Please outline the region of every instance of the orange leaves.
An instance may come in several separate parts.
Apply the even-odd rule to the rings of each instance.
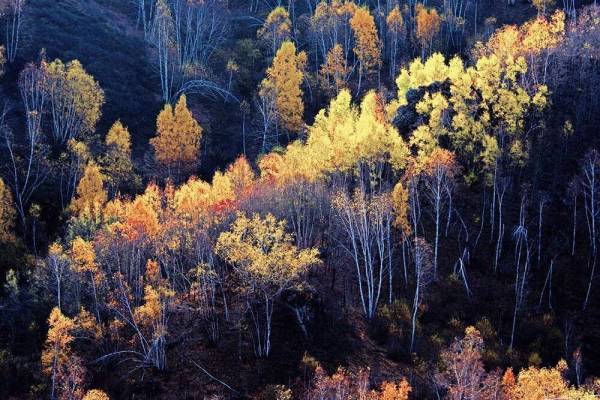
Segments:
[[[330,49],[326,57],[326,62],[321,67],[320,71],[321,85],[327,90],[336,94],[338,94],[340,90],[346,86],[347,77],[349,73],[349,69],[346,64],[346,61],[343,49],[340,44],[336,44],[333,48]]]
[[[423,160],[423,171],[428,175],[434,175],[441,171],[449,177],[447,178],[453,179],[459,172],[459,166],[454,153],[445,149],[437,147]]]
[[[412,389],[408,381],[404,378],[398,383],[384,381],[381,387],[381,393],[379,397],[380,400],[409,400],[409,395]]]
[[[358,7],[350,21],[350,24],[354,34],[355,40],[355,44],[354,51],[365,72],[368,72],[380,64],[380,57],[381,55],[380,44],[374,19],[367,8]]]
[[[433,39],[440,29],[441,23],[441,18],[436,9],[435,8],[429,9],[425,8],[422,4],[417,4],[416,26],[416,33],[418,40],[422,42],[422,46],[431,46]]]
[[[186,95],[182,95],[177,104],[174,111],[171,105],[167,104],[157,118],[157,135],[149,141],[154,148],[156,161],[162,166],[167,168],[170,176],[174,176],[178,179],[181,174],[190,172],[194,170],[196,166],[202,133],[202,129],[187,107]]]

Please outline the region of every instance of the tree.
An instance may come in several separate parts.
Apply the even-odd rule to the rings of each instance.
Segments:
[[[417,13],[416,18],[416,35],[422,46],[422,58],[425,58],[425,49],[429,46],[429,54],[431,54],[433,45],[433,40],[439,31],[442,19],[435,8],[428,9],[422,4],[418,4],[416,10]]]
[[[326,62],[321,66],[320,73],[321,86],[327,91],[337,96],[342,89],[346,87],[349,72],[344,55],[343,50],[340,44],[337,44],[331,48],[326,57]]]
[[[101,164],[103,167],[103,171],[107,179],[107,184],[110,194],[114,195],[121,189],[134,189],[140,186],[141,183],[139,177],[135,174],[131,158],[131,143],[130,134],[128,130],[120,121],[116,121],[109,131],[105,139],[106,151],[104,155],[101,159]]]
[[[378,400],[409,400],[409,395],[412,389],[405,377],[398,383],[384,381],[381,386],[381,392]]]
[[[356,9],[350,21],[351,26],[353,31],[355,40],[354,53],[356,55],[359,65],[359,79],[357,93],[360,93],[362,78],[363,74],[371,73],[374,68],[379,66],[381,62],[380,57],[381,55],[380,44],[374,19],[367,8],[360,7]]]
[[[270,44],[272,54],[275,54],[283,42],[289,39],[291,31],[291,26],[292,24],[289,18],[289,13],[284,7],[278,6],[273,9],[268,15],[262,27],[257,32],[258,37]]]
[[[344,248],[353,260],[363,313],[366,318],[370,320],[375,317],[385,277],[387,271],[388,279],[389,297],[391,298],[393,267],[391,231],[393,216],[389,195],[385,194],[369,197],[362,190],[357,190],[352,198],[343,191],[335,196],[333,202],[340,226],[346,241]]]
[[[401,35],[404,31],[404,18],[398,4],[388,13],[386,20],[387,27],[390,34],[389,38],[390,42],[389,46],[390,54],[389,75],[391,79],[396,78],[397,70],[398,52],[400,45],[400,39]]]
[[[595,272],[597,260],[598,222],[600,215],[600,154],[595,149],[591,149],[585,156],[581,166],[581,171],[579,180],[583,193],[588,230],[591,253],[592,265],[586,295],[583,306],[584,311],[587,306],[590,296],[592,287],[592,283],[595,277]]]
[[[167,169],[167,177],[173,178],[177,180],[182,180],[187,175],[195,170],[197,166],[201,139],[203,130],[187,106],[187,100],[184,94],[178,101],[174,111],[171,105],[167,104],[160,113],[157,119],[157,135],[149,141],[155,152],[155,158],[160,166]]]
[[[102,209],[107,200],[108,196],[104,186],[105,178],[101,171],[99,166],[95,162],[90,162],[86,167],[83,175],[77,187],[76,195],[71,204],[71,209],[76,217],[98,222],[102,215]]]
[[[4,74],[4,69],[6,62],[5,48],[4,46],[0,46],[0,77],[1,79]]]
[[[227,99],[231,94],[208,77],[210,71],[207,67],[210,63],[212,56],[225,40],[226,26],[224,17],[226,10],[221,0],[192,1],[176,0],[158,0],[146,7],[152,19],[150,26],[150,31],[146,38],[156,49],[156,55],[155,60],[161,83],[162,101],[169,104],[183,94],[199,93],[208,96],[219,95]],[[149,0],[137,0],[143,3]],[[141,3],[140,8],[145,6]]]
[[[298,132],[302,129],[303,123],[304,104],[302,98],[303,93],[301,87],[304,75],[303,71],[307,60],[304,52],[296,53],[296,47],[292,42],[287,41],[282,44],[273,60],[272,66],[267,69],[266,77],[262,82],[260,86],[259,94],[261,98],[272,98],[274,102],[277,118],[278,125],[291,132]]]
[[[101,108],[105,101],[104,93],[95,79],[85,71],[81,63],[77,60],[73,60],[65,65],[61,60],[57,59],[46,66],[47,79],[47,88],[52,118],[52,130],[55,143],[59,145],[65,145],[69,140],[74,138],[84,140],[80,135],[93,133],[101,114]]]
[[[92,390],[87,391],[85,395],[82,400],[110,400],[110,397],[104,392],[100,390],[96,389],[92,389]]]
[[[15,218],[15,211],[11,192],[0,177],[0,243],[12,242],[15,238],[13,233]]]
[[[460,339],[455,339],[448,349],[444,350],[441,355],[441,370],[436,374],[434,379],[437,385],[447,390],[447,400],[485,400],[499,397],[500,388],[500,374],[496,371],[489,373],[485,371],[482,359],[482,353],[484,349],[484,343],[479,331],[472,326],[465,328],[465,336]]]
[[[0,130],[3,135],[8,163],[7,183],[13,190],[15,204],[23,231],[27,233],[27,213],[32,197],[49,176],[51,169],[47,159],[48,149],[45,144],[41,128],[43,115],[45,110],[47,75],[45,62],[41,62],[39,66],[29,63],[19,75],[18,84],[25,111],[26,123],[26,129],[24,137],[20,135],[15,136],[5,120],[6,114],[6,108],[0,115]]]
[[[62,314],[56,306],[51,312],[48,321],[49,328],[41,358],[43,368],[45,373],[51,376],[51,399],[55,399],[55,393],[59,376],[71,357],[71,345],[74,340],[72,332],[76,326],[74,320]]]
[[[419,308],[422,303],[426,287],[431,283],[433,276],[431,254],[431,247],[426,241],[419,237],[415,237],[413,245],[414,259],[414,284],[415,288],[412,307],[411,326],[411,335],[409,351],[412,353],[414,346],[418,314]]]
[[[453,153],[443,149],[437,148],[424,160],[424,177],[423,181],[427,190],[426,194],[433,208],[434,214],[435,229],[434,252],[433,269],[434,267],[434,277],[437,275],[439,239],[440,234],[441,216],[444,208],[448,208],[448,220],[452,209],[452,194],[455,183],[455,176],[459,173],[459,169]]]
[[[523,400],[566,399],[572,399],[591,400],[597,397],[593,393],[583,389],[570,386],[564,375],[568,368],[567,364],[564,360],[560,360],[554,368],[543,368],[531,367],[521,370],[518,375],[516,381],[507,380],[504,390],[511,400]]]
[[[278,221],[270,214],[263,218],[255,213],[251,218],[239,212],[229,231],[220,234],[215,247],[216,254],[234,267],[240,287],[244,294],[254,329],[252,334],[257,357],[268,357],[271,350],[271,329],[274,304],[283,292],[299,287],[303,277],[309,267],[319,264],[318,250],[314,248],[299,250],[293,243],[293,237],[285,231],[285,221]]]
[[[6,33],[6,44],[7,58],[8,62],[12,63],[15,61],[19,46],[21,32],[22,16],[22,12],[25,4],[25,0],[7,0],[7,11],[5,19]],[[2,13],[0,9],[0,17]]]
[[[98,287],[104,280],[104,274],[100,267],[96,261],[96,253],[91,243],[85,240],[80,237],[76,237],[71,243],[71,247],[69,255],[72,263],[73,270],[79,274],[89,276],[92,286],[93,295],[97,321],[100,322],[100,315],[98,297]]]

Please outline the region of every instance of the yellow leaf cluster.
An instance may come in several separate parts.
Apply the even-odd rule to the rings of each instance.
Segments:
[[[292,42],[286,41],[281,46],[277,52],[271,66],[267,70],[266,77],[262,82],[260,88],[260,96],[264,98],[269,98],[274,100],[278,119],[282,127],[292,132],[297,132],[301,130],[303,123],[304,104],[302,98],[303,92],[301,86],[304,74],[303,72],[307,60],[305,52],[296,53],[296,47]]]
[[[82,400],[110,400],[110,397],[104,392],[100,390],[94,389],[87,391]]]
[[[67,119],[76,119],[76,122],[70,126],[81,131],[70,133],[71,137],[76,137],[81,133],[90,133],[94,131],[97,122],[101,115],[101,108],[105,101],[104,93],[95,79],[89,74],[85,70],[82,65],[78,60],[73,60],[65,65],[61,60],[57,59],[47,65],[46,71],[48,75],[48,88],[53,104],[53,109],[62,112],[65,110],[73,110],[69,114],[64,116]]]
[[[248,284],[255,283],[261,286],[278,286],[285,285],[299,278],[309,267],[320,263],[318,256],[318,250],[314,248],[299,250],[293,243],[293,237],[285,231],[286,224],[285,220],[278,221],[271,213],[263,218],[257,214],[249,217],[239,212],[229,231],[221,233],[215,247],[216,253],[226,261],[234,266]]]
[[[174,172],[183,172],[183,170],[193,170],[196,164],[199,152],[202,129],[191,113],[187,106],[186,96],[182,95],[179,100],[174,111],[171,105],[167,104],[157,118],[157,135],[149,141],[154,148],[156,161],[161,165],[168,168],[178,170]]]
[[[597,398],[594,394],[583,389],[578,389],[570,386],[564,377],[564,373],[567,368],[566,362],[562,360],[553,368],[544,368],[530,367],[520,371],[515,382],[505,378],[503,381],[505,391],[511,400],[535,400],[554,399],[577,400],[591,400]]]
[[[130,134],[126,127],[119,121],[116,121],[111,128],[108,133],[105,140],[106,148],[106,153],[102,159],[103,170],[107,176],[107,180],[110,186],[114,191],[126,183],[131,185],[136,186],[138,177],[134,174],[133,167],[131,160],[131,143]]]
[[[76,195],[71,204],[71,209],[76,216],[80,218],[94,220],[99,220],[102,215],[102,209],[107,200],[107,193],[104,187],[105,176],[102,173],[99,166],[92,161],[88,163],[85,168],[84,173],[76,189]]]
[[[289,145],[282,155],[273,153],[264,157],[259,163],[262,178],[270,178],[282,183],[299,180],[314,181],[335,172],[350,173],[356,172],[359,164],[375,165],[381,163],[388,163],[397,171],[405,166],[408,155],[408,148],[396,130],[386,119],[383,102],[375,92],[369,92],[363,99],[359,108],[351,103],[351,96],[348,90],[344,89],[330,103],[329,107],[320,111],[309,129],[306,144],[298,141]]]
[[[76,327],[75,321],[62,314],[58,307],[54,307],[51,312],[48,319],[48,323],[49,327],[47,336],[42,353],[41,359],[44,372],[48,374],[52,373],[53,368],[58,364],[63,364],[67,362],[71,353],[71,344],[74,339],[72,332]]]
[[[367,73],[380,64],[380,57],[381,55],[380,44],[374,19],[368,9],[364,7],[357,7],[350,21],[350,24],[354,34],[355,42],[354,52],[358,59],[363,69]]]
[[[406,93],[412,89],[432,87],[435,82],[439,88],[426,92],[415,106],[418,113],[426,117],[427,121],[413,132],[410,144],[416,147],[420,154],[426,154],[434,149],[440,136],[446,135],[450,137],[453,146],[460,153],[482,161],[488,165],[493,164],[498,153],[498,147],[493,135],[500,130],[510,135],[511,143],[515,142],[513,156],[515,162],[526,158],[526,150],[519,141],[523,131],[526,118],[530,110],[543,108],[546,104],[547,88],[541,85],[528,91],[522,84],[521,78],[527,71],[527,64],[524,58],[501,60],[494,54],[479,58],[475,66],[465,67],[461,59],[456,56],[447,63],[443,55],[436,53],[424,62],[418,59],[402,70],[396,81],[398,88],[397,106],[407,105]],[[449,85],[449,92],[440,90],[439,85]]]
[[[270,41],[272,42],[274,49],[278,48],[280,44],[290,36],[291,30],[291,23],[288,12],[283,6],[277,6],[268,15],[262,27],[257,32],[259,38]]]

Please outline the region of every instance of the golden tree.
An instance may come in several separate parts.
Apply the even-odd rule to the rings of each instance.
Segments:
[[[99,221],[102,215],[102,208],[107,200],[108,196],[104,186],[105,177],[102,173],[99,166],[92,161],[85,168],[83,176],[78,184],[75,197],[72,202],[70,207],[75,216],[88,220]]]
[[[303,71],[307,60],[305,52],[296,53],[296,47],[292,42],[286,41],[281,46],[277,52],[272,64],[267,70],[267,77],[261,82],[259,94],[263,98],[270,98],[274,102],[278,121],[281,127],[293,132],[299,132],[303,125],[303,120],[304,104],[302,98],[303,93],[301,87],[304,75]]]
[[[553,368],[544,368],[530,367],[520,371],[515,382],[514,376],[510,379],[512,371],[508,370],[503,379],[503,388],[507,396],[511,400],[533,400],[556,399],[567,399],[592,400],[596,398],[593,392],[571,386],[564,376],[568,368],[567,364],[563,359]]]
[[[344,52],[342,46],[338,43],[331,48],[327,54],[325,63],[321,66],[320,75],[321,86],[327,91],[336,95],[340,92],[340,90],[346,87],[347,80],[349,72],[349,68],[347,67]]]
[[[71,242],[70,257],[74,271],[79,274],[89,276],[92,286],[97,321],[100,321],[99,305],[98,300],[98,285],[104,281],[104,273],[96,261],[96,254],[92,244],[80,237],[77,237]]]
[[[314,248],[299,250],[293,243],[293,237],[285,231],[286,221],[278,221],[270,214],[263,218],[256,213],[250,218],[239,212],[229,231],[221,233],[215,247],[215,252],[224,260],[233,266],[246,299],[248,310],[252,315],[255,352],[258,357],[267,357],[271,350],[271,327],[274,303],[284,291],[299,287],[308,268],[319,263],[318,250]]]
[[[74,320],[64,316],[56,306],[51,312],[48,319],[49,329],[42,353],[41,358],[42,365],[45,373],[51,377],[51,398],[55,398],[55,391],[59,382],[59,376],[72,355],[71,345],[74,340],[72,333],[76,327]]]
[[[110,191],[113,196],[120,188],[135,188],[139,186],[140,182],[139,177],[134,173],[131,157],[131,143],[130,134],[128,130],[120,121],[116,121],[109,130],[105,140],[106,148],[106,152],[101,161],[102,166],[107,178],[107,185]]]
[[[258,37],[270,43],[272,54],[274,54],[284,41],[289,38],[291,31],[291,26],[292,24],[289,18],[289,13],[284,7],[278,6],[273,9],[269,14],[262,27],[257,31]]]
[[[55,141],[59,144],[63,145],[73,138],[81,139],[82,134],[91,133],[95,130],[96,124],[101,115],[101,108],[104,103],[104,93],[95,79],[85,71],[81,63],[77,59],[65,64],[58,59],[46,65],[47,79],[47,89],[50,102],[52,118],[52,128]]]
[[[104,392],[100,390],[96,389],[92,389],[88,391],[87,391],[85,395],[82,400],[110,400],[110,397]]]
[[[380,44],[377,32],[377,28],[373,17],[367,8],[360,7],[356,9],[350,21],[350,24],[354,34],[355,41],[354,52],[357,58],[359,65],[359,79],[357,92],[360,92],[361,84],[363,75],[372,72],[374,68],[379,66],[381,62],[380,57],[381,55]]]
[[[167,104],[160,113],[157,119],[157,135],[149,141],[155,150],[155,159],[160,166],[167,169],[167,176],[176,179],[181,179],[184,175],[194,171],[197,165],[201,138],[202,134],[202,128],[193,116],[187,105],[186,95],[182,95],[179,100],[174,111],[171,105]]]

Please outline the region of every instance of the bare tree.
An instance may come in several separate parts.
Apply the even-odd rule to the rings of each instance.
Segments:
[[[22,19],[22,14],[25,3],[25,0],[8,0],[8,12],[5,18],[6,32],[6,52],[7,60],[11,63],[15,61],[19,47]]]
[[[376,195],[370,198],[361,190],[357,190],[351,198],[346,192],[338,193],[334,200],[334,207],[346,240],[340,243],[353,260],[363,313],[369,320],[375,316],[381,293],[386,270],[389,272],[388,280],[392,277],[391,270],[392,266],[391,229],[393,218],[391,202],[387,194]]]
[[[429,244],[421,238],[415,238],[414,245],[414,259],[415,269],[414,273],[415,285],[415,290],[413,299],[411,325],[411,335],[409,351],[411,353],[413,352],[416,332],[416,327],[418,315],[418,311],[423,299],[425,288],[432,282],[433,278],[432,252]]]
[[[591,250],[591,270],[583,307],[584,311],[588,304],[591,292],[593,279],[595,278],[595,274],[598,236],[597,229],[598,219],[600,215],[600,155],[595,149],[588,152],[585,156],[581,166],[580,181],[584,200],[587,225]]]

